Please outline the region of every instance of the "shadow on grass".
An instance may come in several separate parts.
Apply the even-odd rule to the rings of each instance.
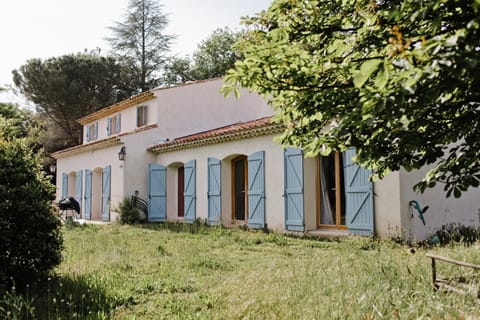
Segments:
[[[206,234],[210,232],[215,229],[224,229],[224,226],[211,226],[206,223],[199,218],[191,223],[179,222],[147,222],[139,224],[134,224],[131,226],[143,229],[158,231],[163,231],[167,230],[176,233]]]
[[[0,298],[0,319],[109,319],[112,311],[119,303],[112,297],[109,297],[105,288],[102,284],[100,278],[95,276],[77,276],[73,277],[68,277],[50,278],[44,283],[23,289],[20,294],[16,288],[6,293]]]

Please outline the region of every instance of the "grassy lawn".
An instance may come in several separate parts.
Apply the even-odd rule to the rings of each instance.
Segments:
[[[26,303],[40,317],[67,319],[321,319],[456,319],[480,316],[480,301],[477,297],[480,274],[439,263],[439,275],[460,276],[467,282],[473,279],[477,289],[463,296],[455,293],[436,292],[432,291],[430,261],[426,256],[427,249],[418,248],[414,253],[407,247],[388,241],[376,241],[366,238],[350,238],[339,242],[292,238],[277,234],[232,229],[200,227],[190,230],[191,226],[169,225],[124,226],[117,224],[102,226],[88,226],[65,229],[64,261],[57,270],[59,280],[52,279],[48,285]],[[428,251],[453,258],[480,264],[480,242],[470,246],[456,245],[428,249]]]

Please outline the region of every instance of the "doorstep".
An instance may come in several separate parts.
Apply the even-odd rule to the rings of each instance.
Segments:
[[[324,229],[319,229],[315,230],[307,231],[308,236],[312,236],[320,238],[332,240],[336,240],[348,237],[349,235],[348,230],[325,229]]]
[[[108,224],[111,222],[109,221],[101,221],[95,220],[79,219],[74,219],[74,222],[78,222],[80,224]]]

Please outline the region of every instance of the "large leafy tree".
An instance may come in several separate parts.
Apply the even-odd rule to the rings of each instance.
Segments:
[[[120,55],[123,60],[133,66],[130,76],[135,79],[138,91],[145,91],[159,84],[159,71],[167,59],[167,55],[173,36],[165,34],[164,30],[168,24],[167,15],[162,12],[162,7],[157,0],[130,0],[122,22],[117,22],[109,29],[114,33],[112,37],[106,38],[110,43],[114,53]]]
[[[228,70],[234,67],[235,62],[240,58],[239,54],[234,50],[233,46],[241,35],[241,32],[233,32],[228,27],[216,29],[205,39],[198,44],[191,59],[188,56],[184,57],[176,57],[169,59],[165,66],[162,80],[163,84],[168,85],[183,83],[192,80],[201,80],[225,76]]]
[[[129,66],[123,65],[116,59],[112,57],[104,57],[94,53],[87,53],[83,54],[71,54],[45,60],[37,59],[29,60],[17,70],[13,71],[15,84],[24,95],[36,105],[38,111],[48,116],[54,123],[56,127],[61,129],[62,135],[56,136],[57,142],[54,144],[61,148],[71,146],[81,142],[81,126],[75,121],[81,117],[124,99],[128,97],[135,91],[135,87],[128,77]]]
[[[171,57],[166,63],[163,72],[161,81],[163,85],[175,85],[184,83],[188,81],[196,80],[193,74],[192,69],[192,63],[189,57],[185,56],[186,57]]]
[[[422,191],[441,182],[448,197],[452,194],[457,197],[471,186],[478,187],[480,180],[480,18],[478,0],[438,0],[422,1],[410,0],[376,1],[347,0],[325,1],[305,0],[301,1],[275,0],[268,10],[243,21],[249,29],[246,35],[238,41],[236,47],[245,57],[226,78],[225,93],[238,93],[238,86],[244,86],[262,94],[278,113],[277,119],[287,126],[280,140],[285,144],[301,147],[310,155],[357,147],[356,161],[373,169],[377,176],[382,177],[389,171],[403,168],[411,170],[431,164],[431,169],[415,188]]]
[[[192,72],[195,79],[201,80],[211,78],[224,76],[229,69],[233,67],[235,62],[239,57],[237,53],[233,48],[233,45],[241,35],[241,33],[235,33],[227,27],[222,29],[220,28],[215,30],[204,40],[197,46],[197,50],[194,52],[192,61],[193,63]]]

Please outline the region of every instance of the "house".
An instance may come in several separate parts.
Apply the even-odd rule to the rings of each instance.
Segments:
[[[200,218],[211,224],[221,224],[228,226],[245,224],[252,228],[266,228],[280,232],[349,233],[364,235],[397,236],[422,240],[446,223],[480,224],[479,190],[470,190],[460,199],[445,199],[442,189],[431,189],[420,195],[413,192],[412,186],[421,179],[424,169],[414,173],[395,172],[374,183],[369,181],[370,172],[352,163],[355,149],[325,157],[306,158],[300,149],[283,147],[274,142],[274,137],[283,130],[282,126],[271,122],[272,110],[260,96],[243,90],[239,99],[225,99],[219,92],[223,79],[211,79],[174,87],[153,89],[86,116],[78,120],[84,126],[84,144],[52,154],[57,160],[57,199],[73,196],[80,202],[82,218],[89,220],[113,221],[118,218],[115,209],[123,198],[135,193],[148,202],[148,221],[182,221],[188,223]],[[425,226],[412,201],[416,201],[420,209],[430,206],[424,215]]]

